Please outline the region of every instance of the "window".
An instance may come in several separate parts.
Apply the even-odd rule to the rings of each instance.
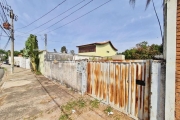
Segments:
[[[79,53],[92,52],[96,52],[96,46],[82,46],[84,47],[79,47]]]

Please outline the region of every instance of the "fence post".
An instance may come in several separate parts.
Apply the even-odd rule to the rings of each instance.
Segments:
[[[81,90],[83,96],[84,94],[87,90],[87,72],[86,74],[87,70],[87,62],[85,61],[81,61],[80,65],[81,64],[82,81],[81,82]]]
[[[151,103],[150,108],[150,120],[154,120],[156,119],[160,120],[164,120],[164,115],[165,117],[164,112],[165,107],[164,104],[164,92],[166,91],[163,91],[163,83],[164,85],[161,75],[162,77],[161,72],[162,74],[161,69],[161,62],[157,61],[152,61],[151,66],[152,66],[151,69],[151,93],[150,98],[151,96],[150,103]]]

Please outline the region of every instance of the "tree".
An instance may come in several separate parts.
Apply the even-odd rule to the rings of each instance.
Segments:
[[[18,51],[14,51],[14,56],[17,56],[21,54],[22,53]],[[11,57],[11,51],[9,49],[7,52],[9,57],[10,55]]]
[[[134,6],[136,1],[137,0],[129,0],[129,3]],[[152,0],[146,0],[146,9],[148,6]]]
[[[124,57],[127,59],[153,59],[155,55],[159,55],[162,54],[162,45],[155,45],[157,44],[148,45],[148,42],[144,41],[135,45],[137,46],[131,49],[126,50],[123,52],[121,53],[126,56]]]
[[[19,51],[14,51],[14,56],[17,56],[21,53]]]
[[[75,54],[74,50],[70,50],[70,54],[75,55]]]
[[[23,49],[19,51],[21,52],[19,53],[23,54],[24,49]]]
[[[67,52],[67,50],[65,46],[61,47],[61,53],[65,52],[66,54]]]
[[[34,35],[30,34],[30,35],[25,43],[24,56],[26,57],[30,57],[31,70],[37,72],[38,71],[39,59],[38,43],[37,37]]]
[[[0,50],[0,57],[2,61],[7,59],[8,58],[8,54],[5,50],[1,49]]]

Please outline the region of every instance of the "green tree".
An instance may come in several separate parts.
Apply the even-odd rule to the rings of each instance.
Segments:
[[[21,54],[22,53],[18,51],[14,51],[14,56],[17,56]],[[7,52],[10,57],[11,55],[11,51],[9,49]]]
[[[65,46],[61,47],[61,53],[65,52],[66,54],[67,52],[67,50]]]
[[[149,42],[144,41],[135,45],[137,46],[131,49],[126,50],[123,52],[121,53],[126,56],[124,57],[127,59],[150,59],[154,58],[155,55],[159,55],[162,54],[162,45],[159,45],[153,44],[149,46],[148,43]]]
[[[21,53],[19,51],[14,51],[14,56],[17,56]]]
[[[136,1],[137,0],[129,0],[129,3],[134,6]],[[146,0],[146,9],[148,6],[152,0]]]
[[[31,70],[37,72],[38,71],[39,59],[38,54],[39,56],[38,45],[38,41],[36,36],[31,34],[30,35],[25,43],[24,56],[26,57],[30,57]]]
[[[19,51],[21,52],[19,53],[23,54],[24,49],[23,49]]]
[[[2,49],[0,49],[0,57],[2,61],[7,59],[8,57],[7,51],[6,51]]]

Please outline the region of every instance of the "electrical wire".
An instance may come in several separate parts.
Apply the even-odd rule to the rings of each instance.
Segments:
[[[4,50],[5,50],[9,43],[10,39],[10,36],[9,38],[5,46],[4,45]]]
[[[5,17],[5,22],[9,21],[8,20],[3,8],[2,4],[0,4],[0,8],[1,7]]]
[[[84,0],[80,2],[68,9],[55,17],[42,24],[35,28],[27,32],[28,33],[46,24],[60,16],[72,9],[80,4],[86,0]]]
[[[6,7],[7,9],[7,4],[6,2],[3,6],[3,2],[4,2],[6,1],[1,1],[0,4],[1,11],[0,16],[1,14],[1,18],[2,22],[1,20],[2,23],[7,22],[8,22],[7,16],[4,10]],[[5,31],[4,29],[0,24],[1,29],[9,36],[10,36],[10,30],[9,32],[8,30],[9,33],[7,33],[6,29]],[[5,6],[5,4],[6,4],[6,5]]]
[[[46,30],[47,29],[55,25],[61,21],[67,18],[76,12],[80,10],[92,2],[93,0],[90,1],[76,10],[71,13],[63,18],[52,25],[36,33],[39,33]]]
[[[10,36],[6,36],[1,34],[0,36],[3,37],[8,37]],[[0,40],[1,40],[1,39],[0,38]]]
[[[51,12],[64,3],[66,0],[64,0],[64,1],[60,3],[48,12],[37,19],[25,26],[20,28],[15,29],[17,30],[18,29],[22,29],[27,27],[39,20],[50,13]]]
[[[2,36],[1,38],[2,34],[2,30],[1,29],[0,38],[0,42],[1,40]],[[1,45],[0,47],[1,49]]]
[[[10,36],[4,29],[0,24],[1,29],[9,36]]]
[[[0,15],[1,13],[1,17],[3,21],[3,22],[7,22],[7,18],[5,13],[4,10],[2,2],[0,2],[1,11]]]
[[[73,20],[63,25],[52,30],[45,33],[49,33],[63,27],[81,18],[85,16],[99,8],[103,6],[113,0],[110,0],[106,2],[95,8],[88,12]]]

